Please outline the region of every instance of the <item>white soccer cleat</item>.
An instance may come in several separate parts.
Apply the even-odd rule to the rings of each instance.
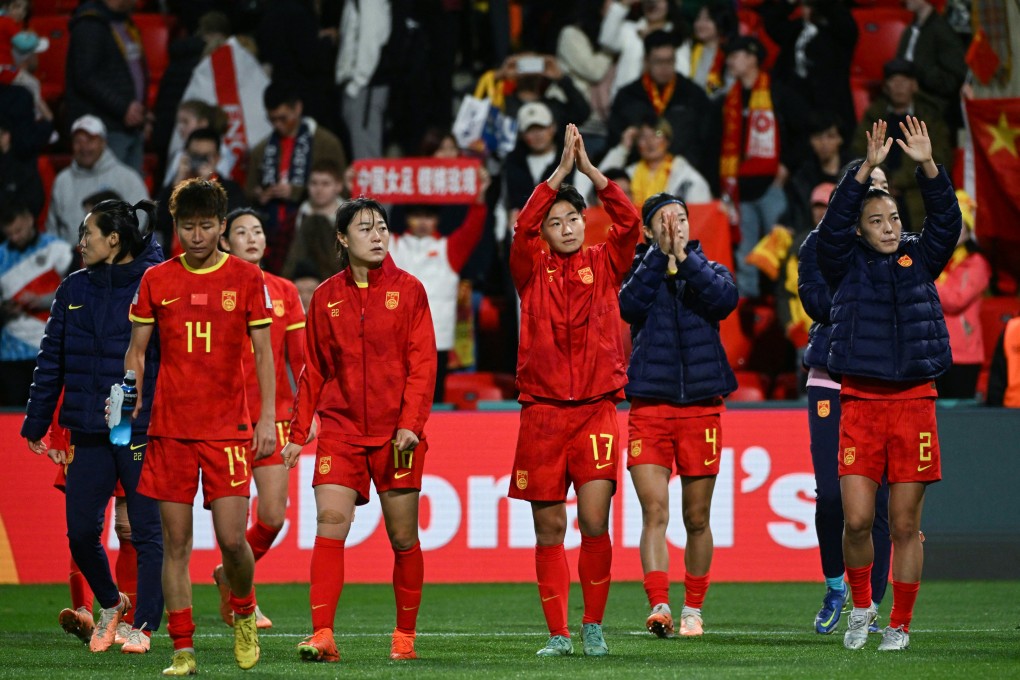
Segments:
[[[679,635],[685,637],[698,637],[703,635],[703,619],[699,610],[684,606],[681,612]]]
[[[904,630],[902,626],[895,628],[889,626],[884,629],[882,635],[882,640],[877,651],[901,651],[909,648],[909,633]]]
[[[869,625],[877,619],[877,610],[873,605],[865,609],[858,608],[854,607],[848,618],[848,627],[844,637],[844,646],[848,649],[859,649],[863,647],[867,641]]]

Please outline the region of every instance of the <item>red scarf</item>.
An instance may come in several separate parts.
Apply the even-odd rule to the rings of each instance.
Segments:
[[[647,71],[642,77],[642,84],[649,99],[655,111],[657,116],[662,116],[669,104],[674,94],[676,83],[676,76],[674,75],[670,82],[664,88],[660,89],[653,81]]]
[[[722,150],[720,160],[720,175],[724,189],[730,196],[734,203],[738,203],[737,188],[737,177],[774,176],[779,169],[779,135],[771,95],[769,74],[761,72],[752,89],[747,109],[747,123],[745,127],[741,82],[734,83],[724,100],[723,115]]]

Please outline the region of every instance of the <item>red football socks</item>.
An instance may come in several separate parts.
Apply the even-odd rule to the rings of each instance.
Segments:
[[[414,634],[416,626],[416,620],[420,604],[424,577],[423,557],[420,545],[417,541],[412,548],[405,550],[394,550],[393,584],[396,606],[396,627],[399,632],[406,634]]]
[[[710,578],[710,574],[707,573],[701,576],[694,576],[687,573],[684,580],[685,586],[685,595],[684,606],[694,609],[701,609],[709,586]]]
[[[311,559],[310,605],[311,605],[313,631],[323,628],[333,629],[336,610],[343,589],[344,573],[344,549],[345,541],[318,536],[316,536]]]
[[[254,558],[257,562],[270,549],[280,530],[269,527],[257,519],[246,533],[246,539],[250,546],[254,555]]]
[[[174,650],[194,648],[193,635],[195,630],[195,626],[192,616],[192,607],[181,610],[168,611],[168,632],[173,642],[173,646]]]
[[[668,604],[669,600],[669,580],[668,573],[664,571],[652,571],[644,574],[643,584],[651,609],[660,604]]]
[[[582,536],[578,566],[578,571],[584,602],[583,624],[602,622],[607,602],[611,578],[612,550],[611,541],[608,532],[596,537]]]
[[[872,569],[872,563],[862,567],[854,567],[846,566],[847,581],[850,585],[853,603],[854,608],[865,609],[871,607],[872,603],[871,573]]]
[[[76,609],[84,607],[91,613],[94,607],[94,596],[84,576],[78,568],[73,559],[71,559],[70,563],[69,584],[72,608]]]
[[[236,596],[231,590],[229,600],[231,608],[235,615],[242,616],[246,616],[251,615],[254,611],[256,604],[255,588],[253,586],[251,590],[246,596]]]
[[[138,576],[137,571],[137,554],[132,542],[128,540],[122,540],[115,566],[117,584],[119,591],[127,595],[132,605],[123,618],[126,623],[133,624],[136,604]]]
[[[890,628],[896,628],[902,626],[904,631],[908,633],[914,606],[919,590],[920,582],[912,583],[903,583],[893,580],[892,584],[893,590],[893,604],[890,616]]]
[[[553,546],[536,546],[535,558],[538,589],[545,618],[551,636],[559,635],[570,638],[567,622],[567,609],[570,575],[563,544]]]

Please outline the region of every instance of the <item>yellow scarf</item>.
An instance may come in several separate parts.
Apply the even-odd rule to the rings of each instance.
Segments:
[[[950,260],[937,279],[935,284],[944,285],[947,280],[950,273],[966,259],[969,255],[965,244],[960,244],[955,249]]]
[[[632,200],[635,206],[641,207],[646,199],[657,193],[668,190],[667,184],[673,161],[672,155],[667,154],[654,172],[651,171],[647,162],[643,160],[639,161],[635,169],[631,184]]]

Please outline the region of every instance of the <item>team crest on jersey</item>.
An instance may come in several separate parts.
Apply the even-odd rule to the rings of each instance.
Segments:
[[[283,317],[285,313],[284,300],[272,300],[272,305],[273,313],[278,317]]]
[[[528,472],[525,470],[516,470],[516,485],[519,490],[525,490],[528,485]]]
[[[236,291],[222,291],[222,306],[224,310],[229,312],[234,310],[236,306],[236,301],[237,295]]]
[[[913,262],[909,255],[904,254],[904,255],[896,261],[901,266],[906,268],[911,266]]]
[[[634,440],[630,443],[630,457],[639,457],[642,452],[642,439],[638,439]]]
[[[856,452],[855,447],[848,447],[844,449],[843,456],[843,461],[845,465],[851,465],[854,463],[856,456]]]
[[[590,267],[585,267],[577,271],[582,282],[587,285],[591,285],[593,283],[594,279],[593,273]]]
[[[318,470],[320,474],[325,475],[329,473],[331,469],[331,456],[321,456],[319,460]]]
[[[817,415],[821,418],[825,418],[829,416],[831,410],[830,407],[830,400],[819,400],[817,403]]]
[[[399,291],[387,291],[385,298],[385,307],[389,310],[393,310],[397,308],[399,303]]]

